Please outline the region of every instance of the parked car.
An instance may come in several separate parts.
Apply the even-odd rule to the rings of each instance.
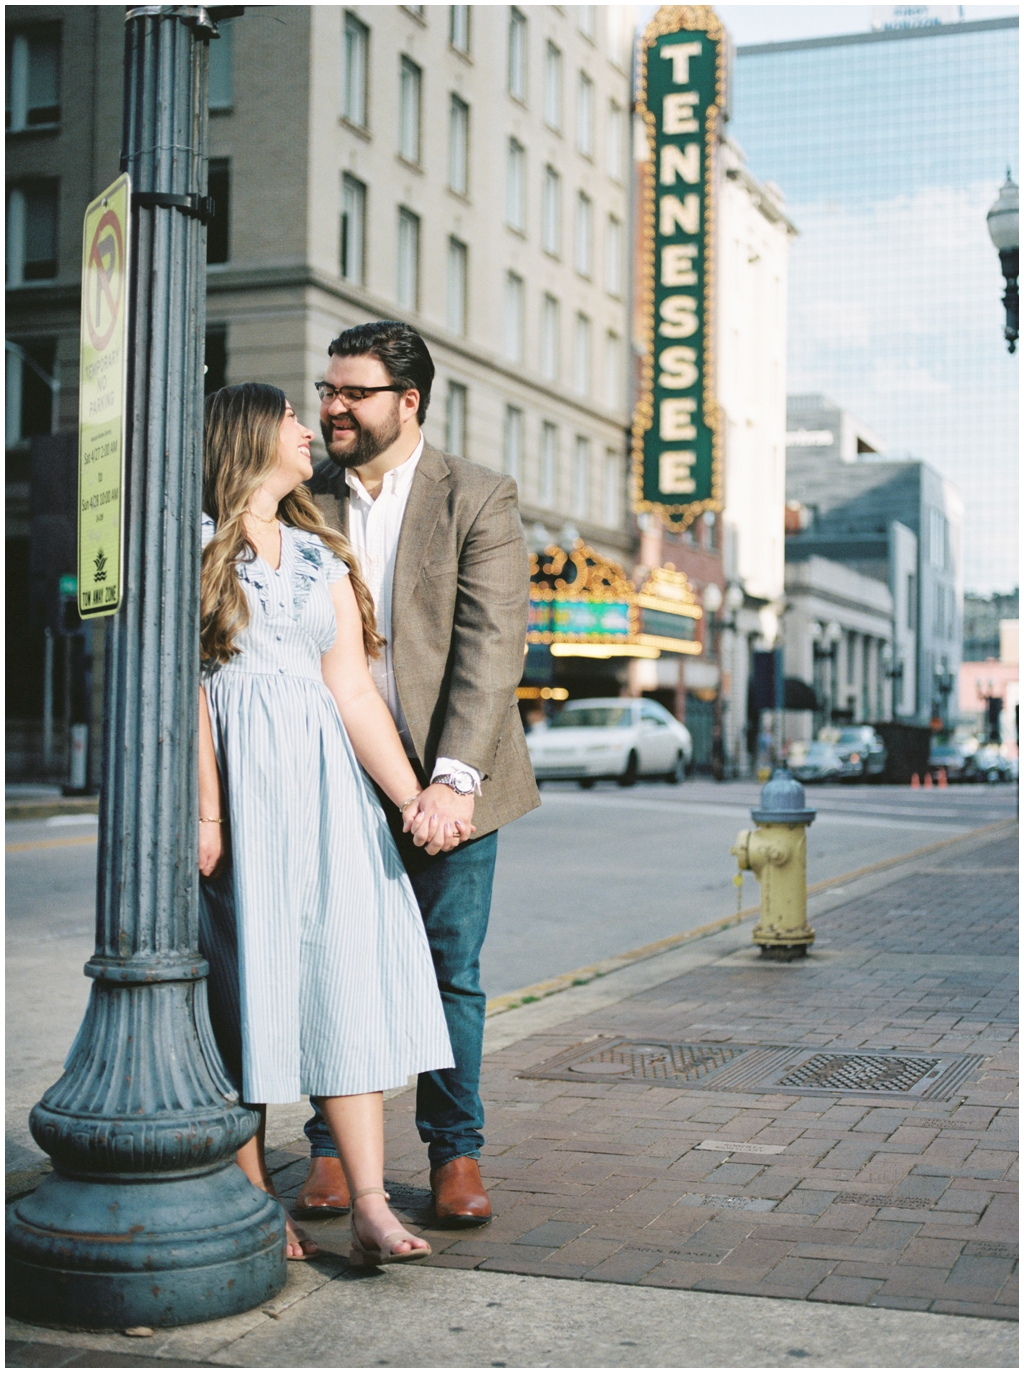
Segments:
[[[1015,763],[1002,755],[996,745],[986,744],[981,746],[967,758],[964,770],[964,780],[969,782],[992,783],[1010,781],[1014,780],[1017,774]]]
[[[887,760],[887,752],[883,740],[871,726],[845,726],[820,731],[819,739],[833,744],[844,764],[843,779],[864,781],[881,779]]]
[[[633,786],[640,777],[662,777],[673,783],[681,783],[692,760],[692,741],[689,731],[658,703],[647,699],[598,698],[571,701],[551,719],[547,728],[527,734],[527,744],[537,781],[562,779],[577,780],[582,788],[590,788],[598,779],[614,779],[623,787]]]
[[[807,743],[796,743],[791,746],[788,760],[790,772],[799,781],[803,783],[839,781],[843,778],[844,764],[834,744],[820,740]]]
[[[944,743],[934,742],[931,746],[928,763],[928,770],[934,780],[938,780],[940,771],[944,771],[946,780],[951,783],[965,780],[965,770],[967,758],[963,750],[955,743]]]

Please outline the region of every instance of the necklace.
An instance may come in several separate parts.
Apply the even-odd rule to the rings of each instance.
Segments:
[[[251,517],[260,522],[268,525],[272,525],[278,523],[276,515],[274,517],[268,518],[260,516],[255,512],[250,509],[247,509],[246,514]]]

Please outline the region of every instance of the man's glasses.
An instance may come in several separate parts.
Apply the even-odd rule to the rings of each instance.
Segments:
[[[322,403],[331,404],[336,398],[340,398],[347,406],[360,403],[372,394],[383,392],[404,392],[407,388],[392,384],[392,385],[369,387],[346,387],[336,388],[323,381],[313,383]]]

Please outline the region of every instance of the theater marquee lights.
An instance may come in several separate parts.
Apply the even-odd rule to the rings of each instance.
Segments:
[[[644,174],[641,297],[645,340],[641,392],[634,416],[632,449],[633,498],[636,511],[655,511],[676,527],[687,527],[701,512],[721,510],[722,463],[714,359],[715,233],[718,135],[724,95],[726,40],[722,25],[710,6],[661,7],[643,35],[638,109],[645,127],[649,152]]]

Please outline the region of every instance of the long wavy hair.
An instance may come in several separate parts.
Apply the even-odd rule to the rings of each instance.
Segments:
[[[205,407],[203,509],[215,522],[216,532],[204,550],[202,560],[200,642],[203,662],[225,664],[240,651],[236,641],[249,622],[249,604],[235,571],[239,564],[254,560],[257,551],[245,532],[244,518],[254,494],[276,468],[279,460],[279,434],[287,403],[284,393],[272,385],[248,382],[224,388],[208,397]],[[364,644],[368,657],[377,657],[385,640],[377,633],[373,603],[347,539],[327,525],[306,487],[301,484],[279,502],[277,516],[282,523],[314,534],[346,564],[362,621]]]

